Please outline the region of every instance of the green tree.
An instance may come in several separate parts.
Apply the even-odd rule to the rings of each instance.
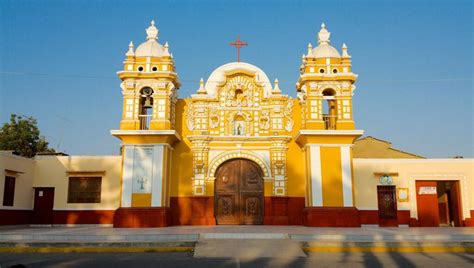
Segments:
[[[39,152],[54,152],[54,149],[48,148],[48,143],[45,138],[41,136],[40,131],[37,125],[37,120],[32,117],[17,116],[16,114],[12,114],[9,123],[5,123],[0,130],[0,150],[12,150],[22,156],[27,157],[34,157]]]

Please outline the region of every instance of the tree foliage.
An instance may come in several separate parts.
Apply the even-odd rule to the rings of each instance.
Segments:
[[[12,114],[9,123],[5,123],[0,130],[0,150],[11,150],[25,157],[33,157],[40,152],[54,152],[54,149],[48,148],[48,143],[45,138],[41,136],[40,131],[37,125],[37,120],[32,117],[17,116],[16,114]]]

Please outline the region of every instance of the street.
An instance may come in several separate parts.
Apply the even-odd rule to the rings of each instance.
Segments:
[[[119,254],[103,253],[60,253],[26,254],[1,253],[0,258],[0,268],[15,266],[20,267],[111,267],[115,268],[124,267],[200,267],[206,268],[213,267],[348,267],[403,267],[474,267],[474,254],[462,253],[311,253],[306,257],[284,258],[254,258],[246,259],[224,258],[194,258],[192,253],[123,253]]]

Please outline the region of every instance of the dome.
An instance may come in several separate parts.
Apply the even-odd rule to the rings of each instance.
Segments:
[[[217,87],[220,83],[224,82],[225,74],[231,71],[240,70],[247,71],[255,74],[257,82],[262,83],[264,90],[264,97],[269,97],[272,91],[272,87],[269,79],[267,75],[258,67],[248,63],[240,62],[233,62],[221,66],[214,70],[209,77],[205,85],[205,89],[208,96],[213,97],[217,97]]]
[[[155,40],[154,39],[150,39],[145,42],[139,45],[136,50],[135,52],[135,56],[140,57],[159,57],[163,56],[164,52],[164,47]]]
[[[166,54],[166,50],[162,45],[157,42],[158,38],[158,30],[155,26],[155,22],[151,20],[151,25],[146,29],[147,37],[147,41],[143,43],[138,46],[135,52],[135,56],[140,57],[160,57]]]
[[[318,34],[318,45],[316,48],[312,48],[310,43],[308,46],[308,56],[314,57],[317,58],[341,58],[341,56],[337,49],[330,45],[330,33],[326,28],[326,24],[322,23],[320,32]]]
[[[326,43],[327,44],[321,44],[315,48],[314,48],[312,52],[314,57],[317,58],[340,58],[341,56],[337,49],[330,45]]]

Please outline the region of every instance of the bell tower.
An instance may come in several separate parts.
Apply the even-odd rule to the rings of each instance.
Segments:
[[[305,225],[312,226],[360,226],[360,222],[358,212],[354,205],[352,159],[352,147],[354,140],[362,135],[364,131],[356,130],[353,118],[352,99],[355,89],[356,74],[352,73],[351,66],[351,57],[345,44],[342,45],[342,55],[330,43],[330,33],[323,22],[318,35],[318,44],[314,49],[310,42],[306,55],[302,55],[302,64],[300,68],[300,74],[296,87],[301,108],[301,128],[295,140],[305,150],[307,183],[306,192]]]
[[[180,140],[180,136],[175,130],[175,110],[177,99],[177,91],[180,85],[173,58],[170,52],[168,42],[163,45],[158,42],[158,31],[153,20],[146,30],[146,41],[134,49],[134,44],[130,42],[122,70],[116,73],[120,79],[123,98],[123,106],[122,117],[119,130],[112,130],[111,134],[122,140],[122,152],[121,207],[115,212],[114,227],[133,227],[136,222],[150,226],[164,226],[168,225],[171,152],[174,144]]]

